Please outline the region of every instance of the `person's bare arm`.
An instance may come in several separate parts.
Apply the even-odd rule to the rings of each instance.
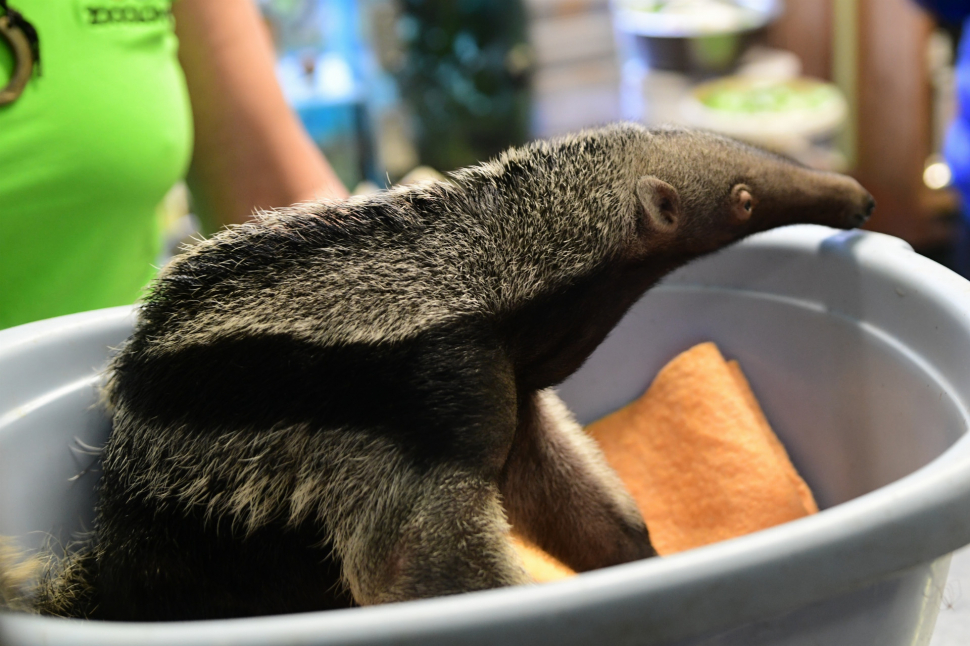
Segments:
[[[179,56],[188,85],[195,125],[195,142],[189,181],[198,210],[216,226],[247,220],[256,208],[276,207],[319,197],[344,198],[347,192],[286,103],[275,77],[271,43],[258,11],[251,0],[178,0],[173,8],[180,45]]]

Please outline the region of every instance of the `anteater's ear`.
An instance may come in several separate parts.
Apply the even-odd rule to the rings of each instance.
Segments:
[[[655,229],[664,232],[671,232],[677,228],[682,213],[679,193],[673,186],[653,176],[642,176],[636,182],[636,194],[643,208],[646,222]]]

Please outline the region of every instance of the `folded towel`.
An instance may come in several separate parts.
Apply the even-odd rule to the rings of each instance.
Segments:
[[[587,430],[594,437],[636,501],[647,524],[654,546],[660,555],[667,555],[756,531],[818,512],[811,491],[795,470],[785,450],[770,427],[736,361],[726,363],[714,343],[702,343],[676,357],[661,370],[646,393],[627,406],[590,425]],[[532,568],[543,560],[535,554],[539,549],[519,543],[516,547],[527,556],[527,569],[540,581],[568,575],[568,569],[546,555],[559,568],[545,569],[537,576]]]
[[[575,575],[574,571],[544,551],[524,539],[513,534],[512,539],[513,546],[518,553],[526,570],[538,584],[565,578]]]

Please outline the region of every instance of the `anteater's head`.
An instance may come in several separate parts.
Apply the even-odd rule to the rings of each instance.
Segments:
[[[871,196],[853,178],[814,171],[789,160],[715,134],[677,129],[650,130],[638,124],[614,125],[507,151],[491,162],[451,174],[456,190],[447,190],[463,200],[456,209],[470,251],[449,261],[446,274],[473,275],[484,269],[489,273],[489,306],[501,315],[500,326],[508,332],[507,344],[520,375],[530,375],[525,386],[539,389],[560,382],[580,365],[643,292],[680,265],[757,232],[788,224],[815,223],[850,229],[863,223],[875,207]],[[434,192],[445,194],[444,184],[404,192],[411,204],[434,203]],[[438,213],[432,222],[444,222]]]
[[[875,200],[856,180],[842,174],[812,170],[788,159],[712,133],[671,128],[656,130],[643,139],[644,155],[638,166],[635,190],[644,220],[645,239],[650,246],[667,243],[690,255],[707,253],[753,233],[789,224],[812,223],[847,229],[860,226],[869,218],[875,206]]]

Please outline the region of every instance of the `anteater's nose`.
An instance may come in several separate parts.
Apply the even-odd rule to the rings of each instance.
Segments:
[[[875,208],[875,199],[867,192],[861,203],[861,210],[856,213],[853,217],[853,226],[862,226],[871,216]]]

